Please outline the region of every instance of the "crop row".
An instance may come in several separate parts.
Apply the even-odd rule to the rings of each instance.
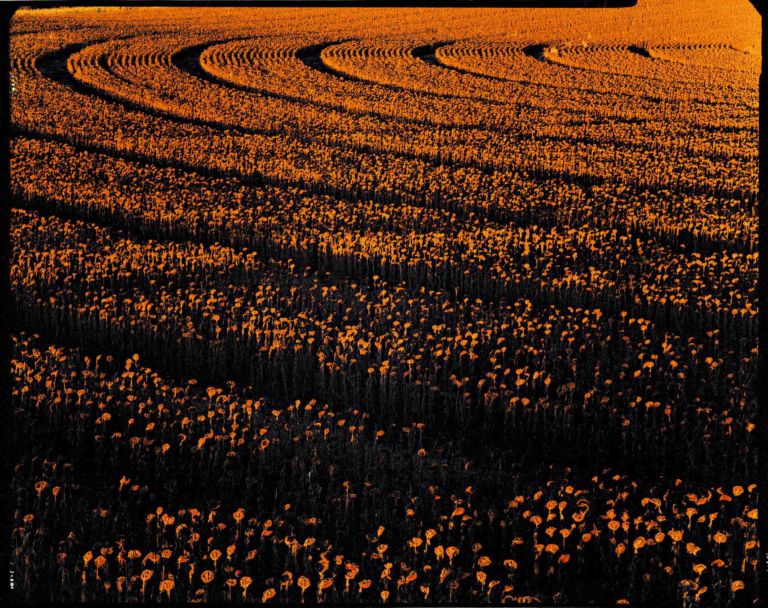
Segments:
[[[16,425],[30,441],[46,440],[48,456],[25,459],[17,466],[14,490],[17,524],[13,537],[17,580],[26,588],[56,589],[56,596],[44,591],[34,599],[162,600],[476,602],[508,603],[567,602],[586,595],[604,604],[653,601],[739,605],[755,585],[757,557],[755,486],[701,487],[677,479],[642,485],[609,469],[587,478],[556,468],[535,480],[501,466],[481,470],[440,448],[433,450],[421,442],[424,423],[379,428],[360,410],[334,412],[312,400],[281,407],[246,397],[231,383],[227,389],[173,383],[142,365],[138,355],[121,364],[111,356],[84,356],[76,351],[51,347],[22,336],[17,339],[13,366]],[[582,588],[599,571],[600,584]]]
[[[568,444],[570,458],[617,458],[648,470],[681,468],[692,473],[704,463],[724,476],[752,471],[752,435],[756,405],[752,394],[756,349],[750,340],[721,341],[718,329],[698,339],[681,337],[625,312],[606,318],[600,309],[543,307],[525,299],[489,304],[435,290],[409,290],[376,277],[361,283],[299,268],[292,262],[263,262],[256,254],[186,242],[137,242],[106,229],[18,212],[14,226],[15,258],[11,273],[21,314],[28,322],[58,338],[119,348],[120,352],[159,353],[163,368],[181,374],[194,371],[220,381],[236,377],[282,399],[316,397],[338,405],[355,403],[377,420],[396,421],[402,415],[416,416],[451,433],[453,440],[471,447],[474,436],[482,436],[487,445],[512,446],[519,458],[539,459]]]

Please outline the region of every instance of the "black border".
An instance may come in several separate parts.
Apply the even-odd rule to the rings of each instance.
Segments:
[[[0,337],[0,370],[8,370],[0,375],[0,444],[7,452],[0,457],[0,533],[6,541],[0,541],[0,602],[19,600],[10,589],[10,569],[2,566],[11,562],[10,540],[14,521],[13,503],[10,485],[13,474],[13,459],[8,452],[13,434],[14,415],[10,408],[12,386],[10,368],[12,349],[11,335],[18,328],[10,281],[11,244],[9,239],[11,200],[10,177],[10,23],[14,13],[21,8],[87,7],[93,6],[170,7],[323,7],[416,8],[427,7],[464,8],[620,8],[636,6],[638,0],[398,0],[391,1],[331,0],[218,0],[79,0],[12,0],[8,2],[0,0],[0,197]],[[758,267],[759,343],[768,344],[768,325],[766,320],[768,297],[768,240],[763,237],[768,229],[768,135],[765,128],[768,117],[768,75],[763,68],[759,81],[759,148],[758,209],[759,263]],[[761,515],[768,506],[768,498],[763,494],[764,482],[768,480],[768,422],[765,405],[768,398],[768,357],[761,347],[758,357],[758,376],[756,388],[758,399],[757,439],[758,443],[758,508]],[[768,540],[768,518],[761,516],[756,524],[760,541],[758,573],[758,595],[765,601],[768,596],[768,558],[765,544]],[[768,6],[763,5],[763,0],[748,0],[764,20],[768,15]],[[761,35],[761,54],[764,67],[768,41]]]

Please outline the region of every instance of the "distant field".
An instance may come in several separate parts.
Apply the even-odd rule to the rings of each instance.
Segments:
[[[15,590],[23,599],[85,601],[224,601],[276,602],[742,606],[757,602],[757,155],[760,17],[747,1],[642,1],[626,9],[64,9],[17,12],[11,25],[12,281],[20,323],[12,359],[15,446],[13,569]]]

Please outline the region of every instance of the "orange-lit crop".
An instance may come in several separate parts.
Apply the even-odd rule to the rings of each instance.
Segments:
[[[746,1],[646,2],[621,10],[186,8],[20,10],[12,23],[11,278],[21,329],[14,337],[12,407],[15,415],[13,569],[16,592],[25,600],[304,603],[745,605],[757,600],[757,217],[759,20]]]

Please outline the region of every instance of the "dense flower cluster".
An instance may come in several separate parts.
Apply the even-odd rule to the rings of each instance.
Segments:
[[[527,454],[570,446],[572,456],[622,458],[626,463],[664,456],[677,467],[684,456],[697,454],[690,475],[706,461],[717,467],[729,461],[728,472],[750,461],[756,404],[747,387],[756,370],[756,352],[745,339],[722,341],[719,329],[687,340],[649,320],[623,312],[610,319],[599,309],[541,307],[526,299],[490,305],[467,298],[457,301],[444,291],[411,290],[376,278],[362,283],[296,267],[291,260],[263,262],[256,253],[188,242],[145,242],[122,238],[111,229],[17,212],[13,237],[26,248],[14,263],[13,273],[23,316],[60,339],[74,336],[84,345],[119,346],[122,352],[162,352],[164,367],[178,373],[201,368],[214,380],[237,378],[286,399],[299,394],[339,403],[367,403],[373,417],[391,422],[405,413],[465,434],[467,422],[488,441]],[[579,427],[594,426],[588,439],[579,437]],[[688,411],[694,403],[698,413],[693,419]],[[620,445],[610,437],[624,437]]]
[[[533,477],[489,459],[490,469],[474,469],[468,461],[431,442],[425,423],[380,427],[362,410],[334,410],[310,400],[281,407],[266,400],[248,398],[236,386],[203,388],[194,380],[175,385],[131,357],[123,365],[110,356],[89,357],[61,348],[39,349],[36,339],[19,338],[14,365],[19,430],[59,451],[55,460],[38,454],[19,463],[15,488],[19,526],[14,532],[19,584],[45,589],[58,599],[129,600],[384,601],[404,602],[441,601],[512,603],[572,601],[587,594],[594,600],[650,599],[661,596],[717,603],[738,602],[757,574],[756,485],[704,488],[672,479],[645,486],[608,470],[584,479],[567,469],[551,469]],[[608,589],[585,588],[595,573],[612,573]]]

